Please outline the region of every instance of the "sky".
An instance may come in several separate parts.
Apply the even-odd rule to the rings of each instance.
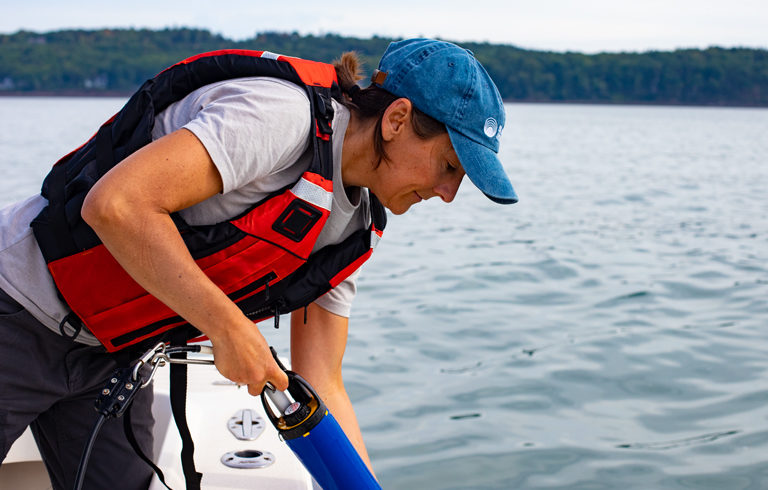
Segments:
[[[530,49],[557,51],[600,52],[671,50],[679,48],[705,48],[711,46],[768,48],[768,0],[529,0],[525,1],[511,0],[393,0],[372,2],[285,0],[258,1],[254,0],[140,0],[108,2],[89,0],[34,0],[30,1],[0,0],[3,14],[0,18],[0,33],[11,33],[21,30],[45,31],[72,28],[143,28],[192,27],[204,28],[234,40],[246,39],[265,31],[281,31],[315,35],[330,33],[368,38],[373,35],[393,37],[436,37],[456,41],[472,41],[508,44]]]

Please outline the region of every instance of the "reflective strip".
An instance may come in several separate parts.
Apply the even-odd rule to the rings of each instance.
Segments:
[[[371,231],[371,249],[374,249],[378,244],[381,239],[381,237],[373,228]]]
[[[267,51],[263,51],[263,53],[261,55],[262,58],[277,60],[281,55],[277,54]]]
[[[333,188],[333,184],[332,180],[324,178],[318,174],[310,171],[306,171],[301,177],[302,178],[321,187],[328,192],[332,192]]]
[[[316,206],[324,209],[330,212],[332,204],[332,200],[333,196],[332,192],[327,191],[320,186],[309,181],[303,178],[302,178],[292,187],[292,192],[298,197]]]

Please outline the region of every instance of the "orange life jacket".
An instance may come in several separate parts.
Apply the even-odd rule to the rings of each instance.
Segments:
[[[61,297],[73,311],[61,323],[62,334],[74,336],[85,325],[110,352],[167,339],[171,330],[185,329],[187,339],[200,335],[186,321],[142,288],[121,267],[79,215],[88,190],[112,167],[149,142],[156,114],[198,88],[214,82],[240,77],[265,76],[284,79],[303,87],[309,97],[314,124],[310,132],[314,156],[311,165],[296,183],[276,192],[230,220],[207,226],[190,226],[177,213],[172,216],[197,265],[255,322],[306,306],[344,280],[369,257],[386,224],[386,215],[379,201],[371,194],[371,228],[360,230],[341,243],[310,253],[331,211],[333,185],[332,128],[333,111],[330,98],[340,96],[335,70],[331,65],[259,51],[225,50],[197,55],[177,63],[143,84],[117,114],[107,121],[89,141],[57,162],[43,183],[42,194],[49,202],[32,223],[33,231]],[[68,323],[75,333],[65,330]]]

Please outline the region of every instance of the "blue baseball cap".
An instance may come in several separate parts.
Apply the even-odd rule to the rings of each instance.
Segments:
[[[411,39],[391,43],[384,54],[372,78],[373,82],[396,96],[407,98],[421,111],[446,125],[454,149],[468,177],[486,196],[497,203],[508,204],[517,202],[518,198],[498,157],[499,141],[505,122],[505,113],[501,97],[493,81],[471,52],[449,42],[427,39]]]

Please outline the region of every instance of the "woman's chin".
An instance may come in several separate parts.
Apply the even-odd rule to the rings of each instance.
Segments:
[[[384,207],[389,210],[392,214],[397,215],[401,215],[405,213],[410,208],[412,204],[408,203],[398,203],[392,204],[384,203]]]

